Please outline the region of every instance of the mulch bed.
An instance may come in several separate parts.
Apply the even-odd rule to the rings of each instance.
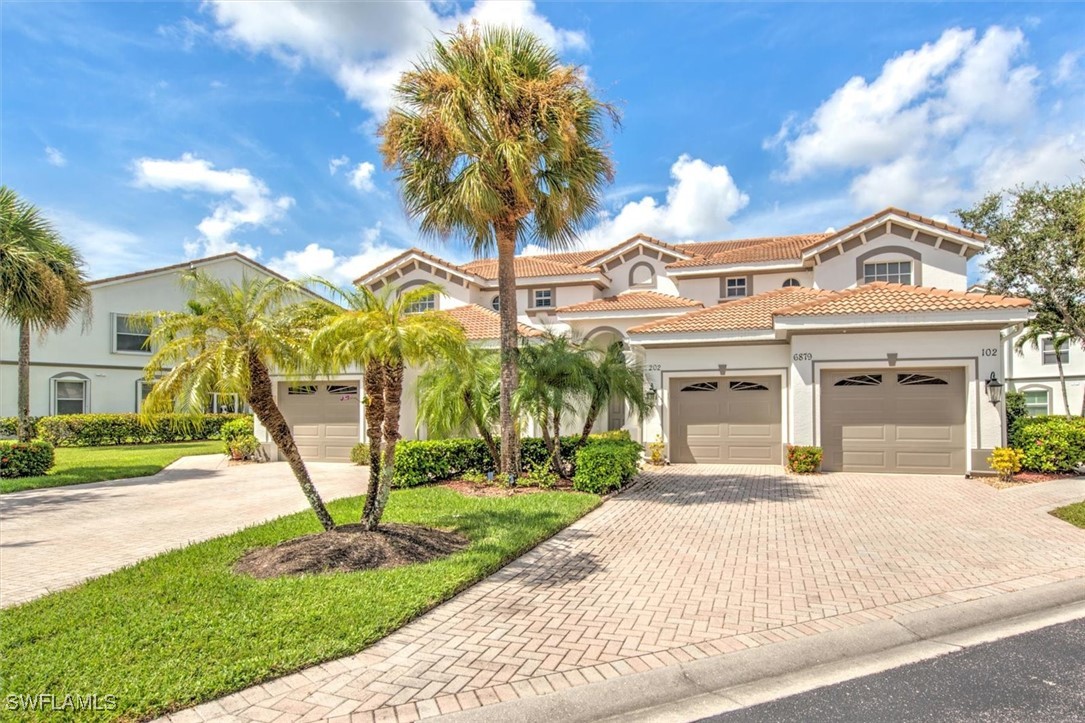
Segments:
[[[553,487],[544,489],[544,488],[524,486],[509,487],[498,484],[482,483],[463,480],[453,480],[441,483],[438,486],[450,489],[467,496],[480,497],[507,497],[522,494],[530,494],[547,491],[571,491],[573,487],[571,480],[562,479]]]
[[[426,562],[441,558],[463,549],[468,545],[468,540],[458,533],[421,526],[385,523],[375,531],[367,531],[359,524],[341,525],[331,532],[313,534],[289,540],[272,547],[257,548],[247,551],[234,565],[235,572],[261,579],[292,575],[348,572],[395,567]]]
[[[980,478],[987,484],[997,489],[1005,489],[1056,480],[1080,477],[1082,475],[1074,473],[1020,472],[1014,475],[1010,481],[1003,481],[995,476],[987,476]]]

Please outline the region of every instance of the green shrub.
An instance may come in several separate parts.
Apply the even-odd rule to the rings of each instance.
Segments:
[[[559,476],[554,472],[549,464],[542,464],[530,469],[518,478],[517,483],[518,486],[533,487],[538,487],[544,489],[550,489],[556,486],[560,480]]]
[[[618,489],[631,480],[636,475],[641,454],[641,446],[630,441],[614,440],[600,440],[594,443],[586,445],[576,452],[576,469],[573,479],[573,487],[578,491],[602,494]]]
[[[54,464],[55,458],[53,445],[43,440],[34,440],[29,442],[5,441],[0,441],[0,477],[27,477],[44,475]]]
[[[443,440],[402,441],[397,444],[393,487],[412,487],[455,478],[466,472],[484,473],[494,471],[495,467],[484,442],[479,439],[449,439]]]
[[[1005,403],[1006,425],[1007,430],[1012,430],[1017,420],[1028,416],[1028,412],[1024,393],[1020,392],[1006,392],[1004,399]]]
[[[353,446],[350,453],[350,461],[356,465],[368,466],[370,462],[370,445],[367,443],[358,443]]]
[[[1021,417],[1014,424],[1011,434],[1010,446],[1020,450],[1023,456],[1022,467],[1026,470],[1044,472],[1070,472],[1085,464],[1085,417],[1068,418],[1060,416]]]
[[[823,459],[823,451],[821,447],[811,446],[793,446],[789,445],[787,449],[787,456],[786,469],[792,473],[801,474],[811,474],[816,473],[820,470]]]
[[[610,440],[632,441],[628,430],[621,429],[589,434],[589,439]]]
[[[219,436],[224,442],[228,443],[237,439],[254,436],[254,422],[252,416],[246,416],[229,420],[222,424],[219,431]]]
[[[264,457],[262,445],[254,435],[250,434],[235,437],[225,443],[225,453],[235,460],[252,460],[263,461]]]
[[[215,414],[197,415],[165,414],[152,416],[145,424],[139,414],[129,413],[115,414],[94,414],[60,415],[39,418],[37,427],[40,437],[57,446],[103,446],[125,444],[149,444],[216,439],[220,439],[223,425],[235,420],[248,420],[248,434],[252,434],[250,414]]]
[[[16,437],[18,429],[18,418],[13,416],[11,417],[0,417],[0,437]],[[28,421],[30,425],[31,437],[38,437],[37,425],[38,417],[28,417]]]

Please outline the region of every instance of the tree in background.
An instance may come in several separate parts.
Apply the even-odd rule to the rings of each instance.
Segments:
[[[1059,314],[1049,309],[1040,309],[1025,325],[1023,333],[1015,341],[1015,349],[1019,352],[1029,343],[1033,349],[1040,349],[1043,339],[1050,338],[1052,343],[1066,416],[1072,416],[1071,407],[1067,387],[1065,373],[1061,356],[1061,350],[1074,338],[1064,331]],[[1085,405],[1082,412],[1085,414]]]
[[[407,365],[421,365],[433,359],[452,355],[465,344],[463,328],[454,320],[444,313],[423,310],[427,301],[443,292],[437,284],[425,284],[400,291],[388,284],[376,293],[365,286],[352,290],[341,290],[340,294],[346,301],[346,309],[330,312],[312,338],[312,356],[326,371],[337,372],[359,365],[371,372],[379,365],[380,377],[365,381],[371,461],[374,448],[379,450],[378,470],[370,469],[370,481],[362,518],[366,530],[378,529],[391,490],[395,459],[395,447],[400,438],[399,429],[404,370]],[[372,403],[379,397],[380,434],[375,437],[369,414],[378,411]]]
[[[91,296],[82,266],[83,262],[79,252],[72,246],[63,242],[59,234],[37,208],[22,199],[9,187],[0,185],[0,316],[18,327],[19,336],[17,396],[18,440],[28,442],[32,434],[29,418],[31,336],[33,332],[45,333],[64,330],[81,312],[88,320],[91,308]]]
[[[144,416],[162,412],[203,413],[212,392],[233,393],[245,399],[289,465],[309,503],[325,531],[333,530],[335,524],[312,480],[298,450],[290,427],[275,400],[270,372],[293,374],[308,367],[307,351],[317,315],[311,314],[302,302],[306,295],[302,285],[273,278],[242,278],[241,283],[220,280],[193,270],[182,275],[182,283],[189,291],[191,301],[182,312],[147,312],[129,320],[149,330],[149,345],[154,352],[146,368],[146,379],[155,382],[141,410]]]
[[[417,385],[418,413],[418,428],[424,425],[430,438],[442,438],[473,432],[483,439],[494,461],[500,460],[499,448],[493,434],[499,420],[500,364],[498,350],[479,346],[466,345],[462,348],[431,363],[419,377]]]
[[[436,40],[430,53],[403,74],[395,89],[394,105],[380,131],[385,165],[396,169],[408,215],[418,220],[422,232],[444,238],[456,232],[467,237],[477,255],[497,251],[501,334],[500,428],[502,473],[514,477],[519,471],[519,450],[511,396],[518,385],[518,347],[515,257],[518,242],[524,238],[553,249],[571,246],[583,225],[593,219],[601,204],[602,187],[613,179],[613,168],[605,147],[605,120],[618,121],[614,108],[594,98],[582,69],[561,64],[557,55],[530,32],[509,27],[461,28],[446,40]]]

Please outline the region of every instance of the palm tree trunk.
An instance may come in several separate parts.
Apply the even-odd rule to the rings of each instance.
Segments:
[[[553,441],[552,464],[554,472],[560,477],[564,477],[564,473],[562,467],[561,444],[561,425],[560,421],[561,417],[561,408],[557,407],[552,411],[553,435]]]
[[[588,411],[580,438],[577,440],[576,447],[578,448],[584,444],[587,440],[602,408],[602,403],[597,404],[593,402]]]
[[[470,389],[466,389],[463,395],[466,408],[479,435],[483,439],[492,458],[495,464],[499,463],[500,454],[499,449],[488,427],[486,426],[474,405],[474,400]]]
[[[382,455],[382,429],[385,416],[384,394],[385,378],[383,365],[378,362],[369,362],[364,371],[363,384],[366,397],[365,407],[367,438],[369,442],[369,463],[367,492],[362,515],[362,522],[371,516],[378,494]]]
[[[378,489],[373,508],[363,521],[364,528],[371,531],[378,528],[391,491],[393,477],[396,445],[400,438],[399,426],[404,367],[402,363],[385,366],[383,441],[383,452]]]
[[[517,437],[513,409],[513,394],[518,385],[518,341],[516,279],[514,264],[517,236],[517,225],[514,221],[495,224],[498,259],[498,284],[500,312],[500,349],[501,361],[499,405],[501,442],[500,449],[499,469],[509,482],[513,483],[520,470],[519,441]]]
[[[260,358],[251,352],[248,358],[250,378],[250,393],[247,401],[260,422],[268,431],[273,441],[286,459],[310,505],[325,531],[334,530],[335,524],[320,495],[313,484],[291,433],[290,428],[275,401],[269,371]]]
[[[24,442],[30,441],[32,434],[29,418],[30,414],[30,366],[31,332],[29,321],[21,320],[19,327],[18,375],[17,384],[17,437],[19,441]]]
[[[1057,369],[1059,377],[1064,405],[1065,416],[1068,418],[1072,417],[1067,387],[1061,355],[1061,349],[1054,346]]]

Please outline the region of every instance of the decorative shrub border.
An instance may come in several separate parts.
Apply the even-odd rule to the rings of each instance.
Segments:
[[[251,414],[221,414],[191,415],[171,414],[155,415],[148,421],[133,413],[113,414],[95,414],[61,415],[38,418],[37,423],[37,433],[43,439],[56,446],[105,446],[127,444],[151,444],[220,439],[223,425],[236,420],[248,420],[251,426]]]
[[[1011,431],[1010,445],[1021,452],[1021,467],[1027,471],[1048,472],[1070,472],[1085,465],[1085,417],[1075,417],[1051,416],[1022,417],[1015,422]]]

